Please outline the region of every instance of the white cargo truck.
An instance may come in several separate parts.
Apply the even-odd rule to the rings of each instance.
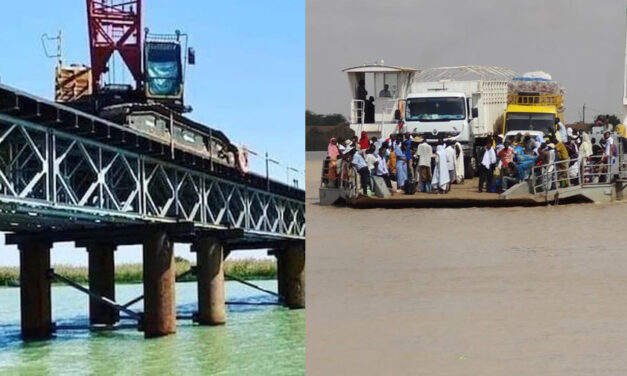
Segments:
[[[405,132],[419,134],[429,142],[434,144],[443,140],[454,140],[460,142],[464,149],[466,178],[472,178],[477,165],[476,157],[478,148],[499,129],[503,114],[507,106],[508,84],[517,73],[506,68],[477,66],[463,66],[461,67],[448,67],[428,69],[415,74],[405,102],[405,110],[403,116]]]

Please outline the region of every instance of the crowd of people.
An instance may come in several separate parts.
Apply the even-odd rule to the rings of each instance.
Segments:
[[[408,133],[392,135],[383,141],[375,137],[369,138],[366,132],[362,132],[360,138],[354,137],[347,140],[332,138],[328,146],[328,161],[326,179],[333,184],[338,180],[338,174],[342,173],[341,164],[345,163],[354,167],[358,172],[363,195],[374,195],[375,179],[380,178],[392,194],[399,193],[413,193],[418,185],[420,191],[444,194],[449,193],[451,184],[464,182],[464,153],[461,143],[452,141],[443,141],[437,145],[434,151],[432,146],[423,138]],[[339,175],[340,179],[346,178]]]
[[[485,140],[483,146],[477,151],[478,192],[490,192],[501,193],[516,184],[528,179],[533,168],[537,166],[536,173],[537,185],[545,185],[544,189],[554,189],[557,185],[564,187],[579,183],[580,178],[602,182],[608,179],[608,173],[617,160],[618,148],[611,133],[607,130],[599,141],[584,132],[578,132],[566,127],[556,118],[554,131],[545,136],[534,136],[522,132],[511,136],[496,135]],[[385,139],[369,138],[366,132],[361,132],[360,137],[355,136],[347,140],[332,138],[328,146],[328,152],[326,180],[332,184],[345,178],[346,170],[341,168],[342,164],[354,167],[358,172],[362,194],[371,196],[375,194],[376,179],[384,183],[391,194],[400,193],[412,194],[416,191],[437,194],[448,194],[452,184],[460,184],[464,182],[465,169],[463,145],[453,140],[440,140],[433,146],[420,136],[413,134],[394,134]],[[625,126],[616,130],[621,138],[625,137]],[[585,176],[579,176],[583,168],[587,172]]]

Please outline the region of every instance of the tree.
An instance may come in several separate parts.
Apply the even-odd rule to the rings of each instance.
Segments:
[[[607,119],[610,124],[615,127],[617,125],[621,123],[621,120],[615,115],[605,114],[607,115],[598,115],[595,120],[595,124],[598,121],[604,122],[605,119]]]
[[[306,126],[333,126],[340,125],[348,123],[346,119],[343,115],[339,114],[331,114],[327,115],[317,114],[311,111],[306,110]]]

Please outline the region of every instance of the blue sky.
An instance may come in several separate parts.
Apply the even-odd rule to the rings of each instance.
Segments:
[[[254,151],[265,152],[288,165],[304,171],[305,163],[304,111],[305,107],[305,0],[246,1],[234,0],[220,2],[197,0],[177,1],[151,0],[144,2],[144,25],[156,33],[170,33],[177,29],[190,35],[190,44],[196,51],[196,65],[187,69],[186,100],[195,110],[189,117],[224,131],[233,142],[245,144]],[[64,35],[63,50],[65,64],[82,63],[90,65],[85,0],[46,1],[42,0],[3,3],[3,19],[0,37],[0,82],[51,99],[53,94],[55,60],[45,58],[40,40],[42,33],[55,34],[60,28]],[[55,247],[53,262],[76,262],[74,252],[66,251],[70,246]],[[1,252],[0,265],[17,263],[17,252]],[[270,175],[283,181],[287,178],[286,169],[272,166]],[[127,260],[121,251],[116,255],[119,261],[138,261],[139,252],[123,252],[137,255]],[[263,162],[252,158],[253,170],[263,171]],[[291,174],[289,179],[298,178],[300,187],[304,187],[304,175]],[[122,78],[118,68],[118,78]]]

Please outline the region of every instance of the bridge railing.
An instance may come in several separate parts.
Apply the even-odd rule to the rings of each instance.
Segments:
[[[267,152],[264,153],[255,151],[245,147],[250,156],[256,159],[256,161],[262,164],[264,166],[256,166],[251,160],[251,169],[257,169],[258,173],[265,175],[267,181],[273,180],[286,182],[284,183],[298,189],[301,184],[304,186],[305,173],[304,169],[299,169],[288,163],[286,163],[273,156]],[[265,168],[263,172],[259,171],[260,168]]]
[[[99,142],[5,115],[0,115],[0,203],[11,205],[26,212],[32,219],[65,216],[65,223],[76,221],[102,222],[122,220],[138,220],[164,222],[192,221],[202,226],[220,228],[243,228],[249,232],[301,238],[305,235],[305,209],[304,202],[278,194],[158,159]]]

